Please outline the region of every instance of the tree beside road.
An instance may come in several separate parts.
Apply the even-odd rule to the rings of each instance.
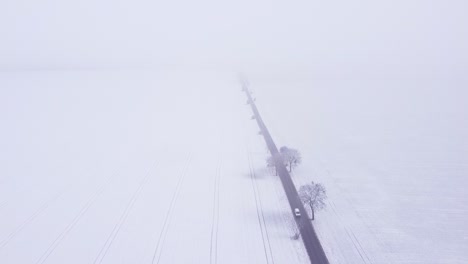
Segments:
[[[326,191],[325,187],[321,184],[320,183],[316,183],[312,181],[310,184],[307,184],[300,187],[299,192],[299,196],[302,202],[310,207],[312,216],[311,220],[315,220],[315,211],[321,210],[321,209],[325,208],[326,205],[324,201],[327,198]]]
[[[300,153],[297,149],[289,148],[285,146],[284,146],[279,149],[280,153],[284,163],[290,173],[292,172],[292,168],[297,166],[298,165],[302,162],[302,158]]]
[[[302,158],[300,153],[297,149],[289,148],[285,146],[284,146],[279,149],[279,154],[284,165],[291,174],[293,168],[300,164],[302,162]],[[267,166],[269,168],[275,168],[275,175],[278,175],[278,173],[275,162],[275,158],[273,156],[269,156],[266,160]]]

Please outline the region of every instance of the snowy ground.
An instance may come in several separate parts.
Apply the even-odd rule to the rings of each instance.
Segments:
[[[292,232],[285,215],[289,210],[279,181],[264,169],[266,150],[262,140],[257,134],[256,124],[248,119],[251,114],[239,86],[231,75],[139,72],[40,71],[0,73],[0,117],[2,124],[0,135],[0,263],[10,264],[33,263],[307,263],[307,257],[301,241],[290,240]]]
[[[218,73],[106,72],[69,71],[65,72],[0,73],[0,116],[2,123],[0,136],[0,263],[308,263],[301,241],[290,240],[292,232],[287,218],[288,206],[279,181],[264,166],[267,151],[256,127],[239,86],[233,76]],[[292,175],[298,185],[313,180],[324,183],[329,196],[327,209],[318,214],[314,224],[331,263],[468,263],[468,197],[465,189],[468,182],[468,135],[465,81],[409,80],[315,80],[291,81],[254,78],[251,82],[261,114],[278,146],[285,145],[298,148],[303,153],[303,163]]]
[[[466,80],[331,80],[297,80],[283,81],[260,78],[250,80],[257,99],[257,104],[278,146],[285,145],[298,148],[303,153],[303,164],[294,172],[293,179],[299,185],[314,180],[322,183],[326,186],[329,198],[326,210],[319,213],[315,226],[331,263],[455,263],[468,263],[468,197],[466,189],[468,185],[468,127],[466,121],[468,114]]]

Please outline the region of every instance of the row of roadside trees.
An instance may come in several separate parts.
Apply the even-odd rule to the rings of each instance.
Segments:
[[[326,205],[325,200],[327,197],[325,187],[321,184],[313,181],[309,183],[301,186],[298,191],[299,197],[304,205],[310,209],[311,215],[311,220],[315,220],[315,212],[319,210],[324,209]],[[280,157],[284,165],[288,170],[291,173],[295,167],[302,163],[302,158],[300,152],[296,149],[282,146],[279,151]],[[273,169],[276,175],[278,175],[274,157],[269,156],[266,161],[268,168]]]

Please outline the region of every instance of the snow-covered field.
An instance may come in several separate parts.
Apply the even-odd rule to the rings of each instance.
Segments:
[[[292,231],[287,219],[289,210],[280,182],[265,167],[266,149],[255,122],[250,120],[251,112],[235,78],[230,74],[207,72],[97,71],[45,71],[41,72],[5,72],[0,75],[0,263],[307,263],[308,259],[301,241],[291,240]],[[465,190],[468,183],[468,141],[466,81],[416,80],[287,80],[254,76],[250,81],[259,109],[277,144],[298,148],[303,153],[303,162],[292,175],[298,185],[314,180],[325,184],[329,196],[326,209],[318,213],[314,224],[331,263],[468,263],[468,197]]]
[[[279,181],[264,169],[266,150],[255,123],[249,120],[251,114],[238,84],[233,76],[224,74],[136,71],[40,71],[36,72],[0,72],[0,264],[34,263],[305,263],[309,260],[300,240],[289,239],[292,233],[285,215],[289,210]]]
[[[260,77],[251,80],[257,99],[257,104],[277,144],[298,148],[303,153],[303,164],[299,166],[293,176],[297,186],[312,180],[323,183],[327,189],[329,198],[326,210],[319,213],[315,222],[316,229],[331,263],[455,263],[468,263],[468,170],[468,126],[466,120],[468,114],[466,80],[407,79],[401,80],[384,79],[380,80],[335,80],[331,79],[315,80],[300,79],[284,81],[270,77],[266,78]]]

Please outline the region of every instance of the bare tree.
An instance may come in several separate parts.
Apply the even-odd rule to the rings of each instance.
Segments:
[[[282,158],[285,165],[288,169],[289,172],[292,172],[292,168],[296,166],[301,163],[302,160],[301,155],[299,151],[295,149],[286,147],[287,146],[284,146],[280,148],[280,153]]]
[[[315,211],[321,210],[321,209],[325,208],[326,205],[325,205],[324,201],[327,197],[325,188],[322,184],[318,183],[314,183],[313,181],[309,184],[307,184],[300,187],[299,192],[299,196],[302,202],[310,207],[312,216],[312,220],[314,220],[315,216]]]
[[[269,168],[273,168],[275,171],[275,176],[277,176],[278,175],[275,161],[273,157],[274,156],[270,156],[266,159],[267,167]]]

